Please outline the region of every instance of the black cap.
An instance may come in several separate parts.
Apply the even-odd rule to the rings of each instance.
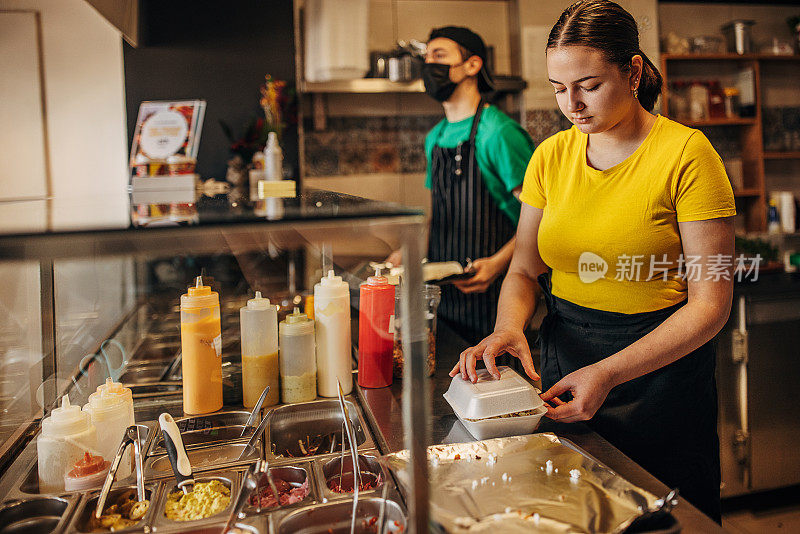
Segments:
[[[465,27],[453,26],[447,26],[433,29],[430,34],[428,41],[438,38],[446,38],[451,40],[463,47],[472,55],[480,57],[483,61],[483,65],[478,76],[478,90],[483,93],[494,91],[494,83],[487,65],[487,53],[485,44],[481,37],[471,30]]]

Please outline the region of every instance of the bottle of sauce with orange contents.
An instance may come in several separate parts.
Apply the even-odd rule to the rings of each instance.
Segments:
[[[222,388],[222,348],[219,295],[203,283],[202,277],[198,275],[195,287],[189,287],[187,293],[181,296],[181,331],[183,390],[183,409],[186,414],[201,414],[210,413],[221,409],[223,403]]]

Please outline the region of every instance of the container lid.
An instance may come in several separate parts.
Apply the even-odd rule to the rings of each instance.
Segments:
[[[211,286],[203,285],[203,280],[202,276],[198,276],[194,287],[188,287],[187,294],[181,295],[181,308],[206,308],[219,306],[219,298],[218,293],[212,291]]]
[[[377,286],[386,285],[389,283],[387,278],[381,275],[381,267],[375,267],[375,276],[369,276],[366,281],[366,284],[373,286]]]
[[[535,409],[544,404],[535,387],[509,367],[499,366],[500,379],[494,379],[486,369],[477,370],[477,383],[462,379],[460,374],[454,377],[444,397],[453,408],[457,412],[464,418],[473,419],[481,419],[511,413]]]
[[[95,393],[91,394],[88,399],[88,403],[84,406],[84,411],[93,411],[95,414],[124,407],[126,411],[129,402],[132,406],[133,401],[131,389],[123,386],[123,384],[118,382],[114,382],[112,378],[108,377],[105,384],[98,386]]]
[[[42,435],[52,437],[66,436],[80,433],[86,430],[91,426],[90,415],[82,411],[79,405],[71,405],[68,396],[64,395],[61,402],[61,406],[53,409],[50,416],[42,420]]]
[[[342,277],[335,275],[333,270],[329,270],[327,276],[323,277],[319,283],[315,285],[314,291],[315,293],[315,299],[318,301],[326,298],[349,297],[349,285],[343,281]]]
[[[299,312],[299,308],[295,307],[293,313],[286,316],[285,320],[280,322],[279,327],[281,335],[297,335],[314,334],[314,321],[308,318],[307,314]]]
[[[247,301],[246,309],[251,310],[268,310],[271,306],[270,300],[267,298],[263,298],[260,291],[256,291],[254,298]]]

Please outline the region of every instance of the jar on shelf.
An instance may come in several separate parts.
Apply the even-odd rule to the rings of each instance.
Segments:
[[[670,112],[676,119],[686,119],[689,115],[689,105],[687,97],[687,84],[682,81],[676,81],[671,84],[670,101]]]
[[[690,86],[688,91],[689,109],[689,117],[693,120],[701,120],[709,118],[709,91],[706,85],[699,81],[693,81]]]
[[[711,81],[708,88],[709,112],[709,118],[722,118],[726,116],[725,109],[725,95],[719,81]]]
[[[739,98],[740,92],[738,88],[734,87],[726,87],[723,89],[724,99],[724,104],[725,116],[728,118],[734,118],[739,116]]]
[[[436,352],[437,312],[441,297],[441,287],[427,283],[424,287],[424,299],[426,304],[425,319],[426,356],[427,376],[431,376],[435,373]],[[401,309],[400,302],[401,296],[398,289],[395,299],[394,341],[393,356],[393,377],[399,379],[403,377],[404,359],[404,352],[401,334]]]

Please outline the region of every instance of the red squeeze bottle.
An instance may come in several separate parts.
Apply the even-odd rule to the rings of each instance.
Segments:
[[[391,385],[392,375],[393,335],[390,331],[390,324],[393,319],[395,303],[395,287],[389,284],[387,278],[380,276],[380,268],[376,268],[376,276],[370,276],[360,287],[359,336],[358,350],[359,354],[358,377],[358,385],[365,388],[379,388]]]

